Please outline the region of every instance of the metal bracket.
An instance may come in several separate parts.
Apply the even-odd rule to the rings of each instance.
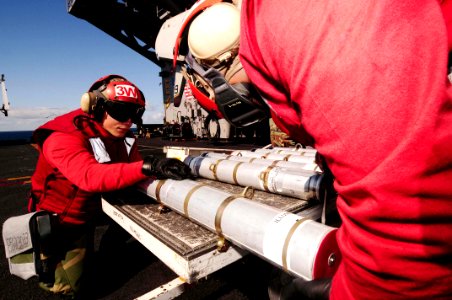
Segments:
[[[159,214],[162,214],[167,213],[171,211],[171,209],[167,207],[162,204],[159,204],[158,209]]]
[[[219,236],[217,243],[217,251],[220,252],[225,252],[229,249],[230,245],[230,242],[226,240],[223,236]]]
[[[248,199],[252,199],[254,196],[254,188],[249,186],[246,186],[240,194],[243,197]]]

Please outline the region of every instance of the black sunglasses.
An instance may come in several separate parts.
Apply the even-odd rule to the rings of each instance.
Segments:
[[[105,101],[105,110],[111,117],[120,122],[125,122],[131,119],[135,124],[140,122],[145,109],[142,107],[134,104],[117,102],[113,101]]]

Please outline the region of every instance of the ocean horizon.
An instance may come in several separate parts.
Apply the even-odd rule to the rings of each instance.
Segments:
[[[0,131],[0,144],[4,144],[23,143],[30,143],[32,140],[32,136],[33,130],[21,130],[19,131]]]
[[[32,135],[34,130],[20,130],[18,131],[0,131],[0,145],[21,144],[27,143],[31,143],[32,141]],[[131,128],[132,132],[136,132],[136,128]]]

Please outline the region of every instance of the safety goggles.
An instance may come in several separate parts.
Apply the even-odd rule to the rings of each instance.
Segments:
[[[130,118],[133,123],[140,123],[143,114],[145,109],[142,107],[134,104],[117,102],[115,101],[105,101],[105,110],[111,117],[120,122],[127,122]]]

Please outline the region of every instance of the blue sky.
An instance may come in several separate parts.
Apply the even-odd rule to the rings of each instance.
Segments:
[[[30,1],[4,1],[0,6],[0,74],[5,74],[7,92],[11,107],[9,117],[0,116],[0,131],[23,130],[31,130],[55,116],[79,107],[80,97],[96,79],[108,74],[120,74],[136,84],[146,96],[147,106],[143,119],[145,123],[161,123],[163,118],[163,103],[161,79],[158,75],[160,70],[158,66],[89,23],[67,13],[65,0],[50,0]]]

